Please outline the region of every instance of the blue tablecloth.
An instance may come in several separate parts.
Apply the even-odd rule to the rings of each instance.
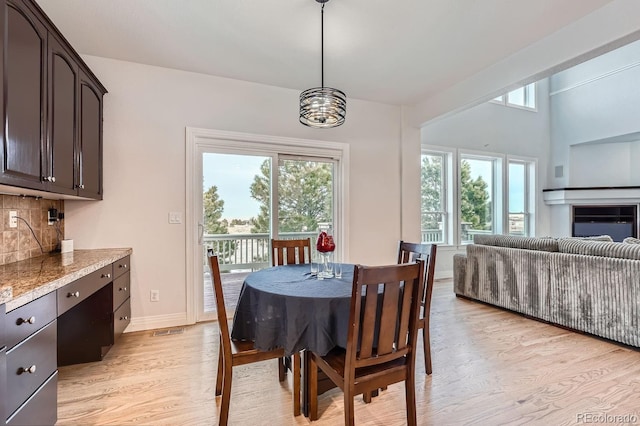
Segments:
[[[334,346],[346,347],[347,335],[354,266],[347,264],[343,265],[343,274],[341,279],[336,278],[319,280],[310,275],[310,266],[306,264],[273,267],[252,273],[245,278],[236,310],[231,337],[236,340],[254,341],[257,349],[264,350],[284,348],[287,355],[306,349],[311,350],[322,355],[327,354]]]

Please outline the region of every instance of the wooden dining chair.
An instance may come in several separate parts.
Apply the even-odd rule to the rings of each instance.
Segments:
[[[415,382],[415,350],[419,312],[423,291],[425,266],[420,259],[417,263],[374,267],[355,266],[354,273],[346,349],[335,347],[325,357],[310,351],[309,356],[309,412],[311,421],[318,418],[317,390],[318,367],[344,392],[345,425],[354,425],[354,397],[404,380],[405,384],[407,423],[411,426],[416,425]]]
[[[276,266],[294,264],[303,264],[311,262],[311,249],[310,238],[305,239],[297,239],[285,240],[271,239],[271,250],[272,266]],[[289,358],[286,357],[278,360],[278,368],[280,381],[284,381],[288,367],[289,362]],[[300,374],[299,364],[296,370],[295,361],[291,367],[294,376],[294,380],[299,380]]]
[[[422,330],[426,374],[432,374],[432,366],[430,346],[430,327],[429,323],[431,302],[435,269],[435,265],[437,245],[433,244],[422,244],[399,241],[398,250],[398,264],[413,262],[419,259],[424,260],[426,266],[424,292],[421,305],[422,306],[418,324],[418,328]]]
[[[231,340],[224,302],[223,292],[219,266],[217,256],[209,256],[219,327],[220,341],[220,348],[218,356],[218,363],[215,392],[216,396],[222,395],[219,419],[219,426],[226,426],[228,421],[233,367],[273,359],[278,359],[284,357],[284,348],[267,351],[261,351],[255,348],[253,342],[235,341]],[[294,415],[300,415],[300,379],[296,381],[294,375],[293,389]],[[294,354],[294,363],[300,371],[300,354]]]
[[[311,262],[311,250],[310,239],[301,239],[283,240],[271,239],[271,248],[272,266],[291,264],[303,264]]]

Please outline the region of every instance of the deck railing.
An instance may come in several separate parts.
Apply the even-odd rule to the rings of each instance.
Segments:
[[[206,264],[206,255],[208,248],[218,255],[221,272],[249,270],[253,271],[270,266],[270,235],[266,233],[248,233],[246,234],[204,234],[203,239],[204,244],[203,257],[203,264]],[[423,229],[421,235],[422,243],[438,243],[443,241],[443,231],[439,229]],[[313,245],[318,232],[281,233],[278,238],[285,239],[292,239],[311,238]],[[472,243],[475,235],[482,234],[491,234],[492,231],[467,229],[462,236],[463,243]]]
[[[203,237],[204,246],[203,257],[205,264],[207,250],[212,249],[218,257],[221,272],[227,272],[233,270],[249,270],[253,271],[270,266],[270,235],[267,233],[249,233],[247,234],[205,234]],[[284,233],[279,234],[279,239],[293,239],[312,238],[312,244],[317,232],[314,231],[310,232]]]

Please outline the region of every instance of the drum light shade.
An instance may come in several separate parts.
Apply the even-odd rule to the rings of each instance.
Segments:
[[[345,122],[346,110],[346,96],[344,92],[337,89],[324,86],[324,21],[323,17],[324,11],[324,4],[330,0],[315,0],[322,4],[321,13],[321,87],[311,88],[302,92],[300,96],[300,108],[299,121],[306,126],[317,128],[330,128],[340,126]]]
[[[318,87],[304,90],[300,96],[300,122],[305,125],[312,127],[323,128],[329,128],[339,126],[343,124],[345,120],[346,110],[346,94],[340,90],[328,87]]]

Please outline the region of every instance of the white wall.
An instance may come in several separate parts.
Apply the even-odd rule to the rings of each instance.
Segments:
[[[90,56],[85,56],[85,60],[109,91],[105,98],[104,121],[104,201],[69,201],[65,203],[66,216],[65,237],[74,239],[76,248],[132,247],[132,322],[130,329],[171,326],[184,323],[186,316],[185,275],[185,226],[168,224],[168,211],[185,212],[185,126],[342,142],[350,144],[350,211],[346,227],[350,250],[346,255],[348,261],[369,264],[393,263],[396,257],[397,241],[401,235],[400,180],[400,107],[348,99],[347,122],[339,128],[320,130],[308,128],[298,123],[298,91]],[[149,290],[160,289],[161,302],[149,302]],[[420,145],[416,134],[413,146]]]
[[[635,42],[557,74],[551,78],[552,139],[553,147],[552,160],[553,166],[563,166],[563,176],[559,178],[552,177],[552,186],[559,188],[563,187],[639,185],[636,168],[638,157],[633,155],[632,148],[640,138],[640,122],[637,117],[640,106],[640,42]]]
[[[550,153],[550,131],[548,81],[544,79],[537,83],[537,112],[530,111],[487,102],[450,116],[435,120],[422,127],[421,140],[423,145],[454,148],[477,152],[495,153],[516,156],[522,156],[537,159],[538,164],[536,230],[536,235],[548,235],[550,229],[548,208],[544,203],[542,197],[542,189],[546,188],[548,160]],[[438,248],[437,276],[452,276],[453,254],[466,251],[464,246],[442,246]]]

